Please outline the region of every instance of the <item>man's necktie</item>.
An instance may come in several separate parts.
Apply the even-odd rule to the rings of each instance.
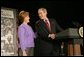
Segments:
[[[46,29],[47,28],[50,33],[51,31],[51,27],[50,29],[49,24],[47,20],[45,20],[46,25]]]

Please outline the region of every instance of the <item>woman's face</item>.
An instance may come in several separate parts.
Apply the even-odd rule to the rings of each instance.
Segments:
[[[28,16],[27,15],[24,19],[24,22],[29,23],[30,21],[29,22],[30,17]]]

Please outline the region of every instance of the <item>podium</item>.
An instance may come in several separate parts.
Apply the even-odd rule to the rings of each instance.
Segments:
[[[61,32],[56,34],[56,39],[58,40],[62,40],[63,42],[67,41],[68,43],[68,56],[81,56],[81,52],[80,45],[83,45],[83,38],[81,38],[78,32],[78,29],[76,28],[69,28]]]

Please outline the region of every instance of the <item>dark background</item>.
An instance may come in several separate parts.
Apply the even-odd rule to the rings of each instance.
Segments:
[[[17,0],[4,0],[6,1],[2,0],[1,3],[1,7],[3,7],[12,8],[17,10],[17,15],[19,11],[20,12],[22,10],[29,11],[30,13],[30,19],[31,17],[30,21],[30,25],[34,28],[32,29],[36,28],[34,26],[35,22],[39,19],[38,14],[37,12],[40,7],[43,7],[47,9],[48,11],[48,16],[49,18],[53,18],[56,19],[56,20],[60,26],[64,29],[71,28],[69,27],[76,28],[78,24],[78,27],[83,26],[83,14],[82,16],[83,12],[83,2],[81,0],[77,1],[56,1],[50,0],[52,1],[48,0],[43,1],[45,0],[41,1],[43,0],[34,1],[36,0],[31,1],[29,0],[28,1],[26,0],[20,1],[22,0],[17,1],[19,0],[15,1]]]

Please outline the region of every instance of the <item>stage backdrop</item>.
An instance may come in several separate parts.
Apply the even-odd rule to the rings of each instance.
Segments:
[[[18,50],[17,41],[17,28],[16,15],[16,10],[14,9],[7,8],[1,7],[1,56],[17,56],[18,55],[18,51],[17,53]]]

